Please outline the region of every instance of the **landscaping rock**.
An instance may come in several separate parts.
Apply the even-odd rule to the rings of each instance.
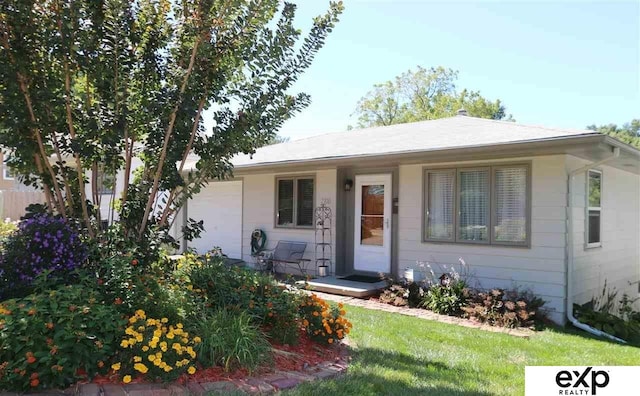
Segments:
[[[298,385],[301,381],[297,379],[293,378],[286,378],[282,379],[271,382],[271,385],[277,389],[278,390],[290,389],[293,388]]]

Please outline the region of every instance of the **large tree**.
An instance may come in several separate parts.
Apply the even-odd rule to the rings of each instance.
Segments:
[[[25,182],[39,187],[44,191],[49,209],[65,217],[80,219],[92,237],[100,224],[98,174],[122,171],[124,189],[118,205],[125,236],[142,241],[150,225],[166,227],[178,207],[211,179],[228,177],[232,171],[231,157],[238,153],[251,153],[258,147],[272,140],[282,123],[310,103],[305,93],[289,94],[289,88],[310,64],[334,26],[343,8],[342,2],[330,2],[328,13],[315,18],[309,33],[304,38],[293,24],[296,5],[271,0],[2,0],[0,8],[0,122],[5,128],[0,131],[0,145],[11,152],[10,165],[24,177]],[[215,125],[210,131],[203,130],[202,112],[212,108]],[[195,169],[185,176],[187,157],[191,152],[199,156]],[[143,164],[131,179],[132,163],[137,156]]]
[[[410,70],[398,76],[393,80],[377,85],[358,102],[355,113],[358,117],[358,127],[380,126],[448,117],[455,115],[458,109],[465,108],[470,115],[477,117],[496,119],[502,119],[506,117],[505,108],[500,100],[492,101],[481,96],[479,92],[465,89],[459,90],[455,87],[459,72],[441,67],[427,69],[419,66],[416,71]]]
[[[612,136],[626,143],[634,146],[640,149],[640,119],[634,119],[628,123],[623,124],[621,127],[613,123],[605,125],[597,126],[593,124],[586,127],[588,129]]]

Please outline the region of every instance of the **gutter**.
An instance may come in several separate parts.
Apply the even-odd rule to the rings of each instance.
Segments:
[[[573,282],[574,260],[573,231],[573,182],[576,175],[587,171],[590,169],[604,164],[619,157],[620,155],[620,147],[613,147],[613,152],[611,156],[597,162],[592,163],[571,171],[568,176],[568,193],[567,218],[568,232],[567,241],[567,281],[566,290],[567,294],[566,303],[566,313],[568,321],[574,326],[587,332],[601,337],[605,337],[621,343],[627,342],[608,333],[599,330],[579,321],[573,314]]]

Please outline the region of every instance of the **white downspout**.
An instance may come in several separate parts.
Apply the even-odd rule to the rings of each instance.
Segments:
[[[581,167],[570,172],[568,176],[568,194],[567,217],[568,232],[567,241],[567,281],[566,290],[567,294],[566,301],[566,312],[567,318],[574,326],[597,336],[605,337],[623,343],[627,342],[608,333],[601,331],[579,321],[573,316],[573,280],[574,262],[573,229],[573,185],[574,177],[578,174],[608,162],[620,156],[620,148],[615,147],[611,156],[597,162]]]

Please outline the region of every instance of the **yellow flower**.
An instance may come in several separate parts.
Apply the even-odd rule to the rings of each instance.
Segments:
[[[134,362],[141,362],[142,360],[143,359],[139,356],[134,356],[133,358]]]
[[[166,352],[167,350],[167,344],[166,342],[162,342],[160,343],[160,347],[162,351],[162,352]]]
[[[175,351],[180,351],[181,349],[181,345],[178,343],[173,343],[172,345],[172,349],[177,350]]]
[[[141,310],[136,310],[134,314],[142,319],[146,319],[146,316],[145,311]]]
[[[176,326],[177,328],[182,329],[183,327],[182,323],[178,323]]]
[[[122,340],[120,346],[123,348],[127,348],[129,345],[128,341],[126,340]]]
[[[134,369],[144,374],[148,372],[148,368],[143,364],[141,363],[137,363],[134,365]]]
[[[142,342],[143,340],[143,336],[141,334],[137,334],[136,337],[136,341],[138,342]]]
[[[132,379],[130,375],[127,375],[123,377],[123,381],[126,385],[126,383],[130,383]]]
[[[172,371],[174,369],[171,366],[167,365],[162,369],[166,372]]]
[[[161,323],[167,323],[168,321],[168,320],[166,317],[161,319]]]
[[[120,370],[121,366],[121,363],[117,362],[119,363],[116,363],[112,364],[111,368],[115,371],[116,371]]]
[[[187,369],[188,374],[192,375],[195,374],[196,370],[195,367],[191,366]]]
[[[129,319],[129,323],[133,324],[136,323],[137,319],[138,321],[138,318],[134,316]]]
[[[148,346],[144,346],[141,348],[143,352],[147,352],[149,349],[149,347]]]
[[[166,336],[168,339],[172,339],[174,338],[174,334],[171,330],[169,333],[168,332]]]
[[[197,337],[194,337],[193,341],[196,343],[200,343],[202,341],[200,337],[199,336],[195,336]]]
[[[148,360],[152,362],[156,359],[156,356],[152,354],[148,356]]]

